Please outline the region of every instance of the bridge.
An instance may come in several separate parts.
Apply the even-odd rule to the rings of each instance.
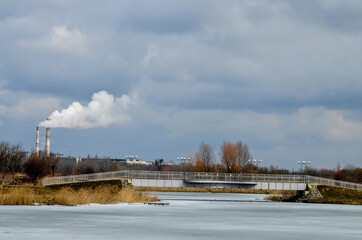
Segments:
[[[306,190],[307,184],[311,183],[356,190],[362,190],[362,184],[359,184],[305,175],[290,175],[268,174],[225,173],[186,172],[142,171],[125,170],[121,171],[107,172],[100,173],[76,175],[43,178],[43,186],[47,186],[83,182],[108,180],[123,179],[130,179],[133,186],[148,187],[191,187],[214,188],[235,188],[273,190]]]

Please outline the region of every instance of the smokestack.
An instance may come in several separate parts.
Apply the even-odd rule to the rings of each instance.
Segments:
[[[39,156],[39,126],[37,126],[36,131],[36,156]]]
[[[50,128],[48,128],[50,127],[46,128],[46,145],[45,150],[46,156],[48,156],[49,158],[50,154]]]

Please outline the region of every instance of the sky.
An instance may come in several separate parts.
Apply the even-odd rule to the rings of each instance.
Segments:
[[[226,141],[247,143],[254,158],[262,161],[262,166],[276,166],[289,169],[299,169],[298,161],[311,161],[311,167],[334,169],[339,162],[342,167],[348,164],[362,167],[362,2],[358,0],[311,0],[297,1],[275,0],[271,1],[215,0],[184,1],[162,0],[144,1],[116,0],[97,1],[91,0],[22,0],[16,1],[0,0],[0,140],[14,144],[21,143],[27,151],[35,150],[35,129],[40,123],[41,147],[45,145],[45,126],[51,126],[51,151],[76,156],[96,155],[122,159],[125,155],[136,155],[143,160],[152,161],[159,158],[177,162],[177,158],[196,153],[202,141],[211,145],[219,161],[221,144]]]

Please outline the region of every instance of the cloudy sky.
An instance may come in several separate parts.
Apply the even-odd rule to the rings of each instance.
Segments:
[[[313,166],[319,168],[335,168],[338,162],[343,166],[350,164],[362,166],[362,2],[357,0],[252,1],[228,0],[174,1],[170,0],[136,1],[27,0],[17,1],[0,0],[0,141],[22,144],[29,151],[35,149],[35,127],[51,115],[55,122],[43,122],[42,126],[52,125],[52,151],[79,156],[92,155],[118,157],[137,155],[144,160],[153,161],[156,157],[171,160],[196,152],[201,142],[209,143],[217,153],[223,141],[242,141],[247,143],[254,158],[263,160],[262,166],[276,165],[283,168],[298,169],[298,160],[311,160]],[[43,146],[45,130],[41,128]]]

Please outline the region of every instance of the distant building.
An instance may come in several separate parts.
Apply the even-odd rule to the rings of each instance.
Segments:
[[[57,158],[64,158],[64,154],[60,153],[53,153],[52,155]]]
[[[126,158],[122,159],[111,159],[111,161],[118,161],[116,162],[132,165],[137,165],[135,164],[142,165],[146,165],[148,166],[153,164],[153,162],[143,161],[136,156],[126,156]]]
[[[83,160],[79,157],[64,157],[60,159],[62,160],[61,161],[65,163],[67,163],[73,165],[80,163]]]

